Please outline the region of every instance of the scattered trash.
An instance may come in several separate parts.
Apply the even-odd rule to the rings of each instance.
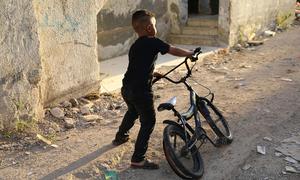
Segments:
[[[293,167],[289,166],[285,166],[285,168],[286,172],[297,173],[299,172]]]
[[[47,144],[48,145],[49,145],[55,148],[59,148],[58,147],[56,144],[52,144],[52,142],[41,135],[39,134],[37,134],[36,137],[40,140]]]
[[[294,80],[287,78],[279,78],[283,81],[292,82]]]
[[[275,36],[276,32],[269,30],[265,31],[264,30],[264,35],[267,36]]]
[[[263,140],[270,141],[272,141],[272,138],[268,137],[264,137]]]
[[[119,179],[116,171],[107,171],[104,173],[105,179],[106,180],[118,180]]]
[[[267,154],[266,153],[266,147],[264,146],[257,146],[257,152],[263,155]]]
[[[294,164],[298,163],[296,160],[290,157],[285,157],[284,159],[289,162]]]
[[[296,136],[293,136],[282,141],[282,144],[278,147],[275,148],[276,151],[280,152],[286,156],[288,156],[298,161],[300,161],[300,135]]]
[[[243,170],[247,170],[251,168],[251,165],[249,164],[245,164],[242,168]]]

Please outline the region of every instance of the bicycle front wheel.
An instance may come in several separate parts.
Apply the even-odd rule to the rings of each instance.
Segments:
[[[192,150],[188,150],[186,146],[186,142],[185,131],[181,128],[177,126],[173,125],[167,125],[164,130],[163,137],[163,147],[166,158],[169,164],[176,174],[181,177],[185,179],[196,179],[200,178],[203,174],[204,171],[203,160],[200,153],[195,145],[190,149]],[[187,135],[188,137],[186,138],[190,139],[189,135]]]
[[[222,114],[215,105],[212,104],[212,102],[205,98],[199,98],[197,103],[199,111],[206,120],[213,131],[218,138],[216,143],[219,145],[220,144],[230,144],[233,140],[232,134],[229,128],[229,126],[227,121]]]

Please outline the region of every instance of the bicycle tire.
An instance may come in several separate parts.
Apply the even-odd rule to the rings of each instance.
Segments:
[[[173,125],[167,125],[164,130],[163,137],[163,147],[166,158],[170,166],[176,174],[182,178],[187,179],[198,179],[203,176],[204,170],[204,165],[202,157],[197,148],[194,144],[190,152],[188,152],[191,156],[193,163],[192,168],[190,169],[186,167],[184,163],[179,160],[179,158],[187,158],[185,157],[177,157],[176,149],[173,147],[171,138],[169,137],[176,135],[183,141],[185,146],[185,133],[183,129],[177,126]],[[180,155],[182,152],[182,148],[180,148]],[[188,136],[188,140],[190,138],[189,134]]]
[[[198,109],[199,111],[208,123],[211,128],[218,137],[219,138],[218,141],[220,141],[216,144],[230,144],[233,140],[232,132],[231,132],[227,121],[222,114],[214,104],[209,100],[205,98],[199,98],[197,102]],[[216,124],[216,121],[220,121],[221,123],[221,127]],[[212,118],[212,116],[216,117],[218,118]],[[213,120],[216,119],[218,120]]]

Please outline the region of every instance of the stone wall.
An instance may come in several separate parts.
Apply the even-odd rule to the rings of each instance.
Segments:
[[[101,0],[24,0],[20,1],[10,0],[0,1],[0,108],[0,130],[14,130],[21,126],[23,127],[40,119],[43,115],[43,107],[47,106],[53,103],[66,99],[70,96],[76,97],[84,95],[89,92],[99,90],[99,64],[97,58],[97,37],[96,33],[97,29],[96,17],[97,13],[105,1]]]
[[[96,16],[97,8],[94,0],[54,0],[48,1],[38,0],[34,0],[35,13],[38,24],[37,25],[40,44],[39,50],[44,70],[44,75],[42,80],[44,85],[42,89],[43,101],[46,106],[59,101],[68,96],[77,96],[81,94],[96,90],[99,88],[99,67],[97,59],[97,42],[96,29],[97,31]]]
[[[230,0],[229,5],[230,10],[229,14],[230,18],[228,21],[230,25],[229,45],[233,45],[239,41],[244,41],[249,39],[249,38],[259,34],[268,29],[273,29],[277,26],[284,26],[291,23],[291,21],[294,17],[293,13],[294,9],[295,0],[263,0],[265,1],[257,0]],[[221,19],[223,14],[220,14]]]
[[[170,30],[171,25],[172,27],[171,31],[178,31],[179,26],[180,22],[187,19],[187,0],[151,0],[147,1],[139,0],[128,0],[124,1],[114,0],[110,0],[105,2],[103,6],[97,15],[97,19],[98,51],[98,56],[100,61],[121,55],[127,53],[129,49],[131,44],[136,40],[137,36],[132,29],[131,24],[131,19],[132,13],[139,9],[147,9],[155,13],[157,20],[158,37],[165,39]]]
[[[0,79],[0,130],[7,129],[14,129],[18,121],[31,121],[36,118],[41,116],[42,109],[40,80],[42,75],[42,67],[39,52],[39,43],[37,31],[37,23],[34,15],[33,4],[31,0],[13,1],[15,0],[7,0],[3,1],[0,1]]]

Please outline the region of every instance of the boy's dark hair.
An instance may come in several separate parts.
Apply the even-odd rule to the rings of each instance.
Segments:
[[[155,17],[155,14],[147,10],[143,9],[144,10],[139,10],[135,12],[132,16],[132,24],[133,28],[136,32],[140,30],[141,25],[145,25],[147,22],[147,24],[149,23],[151,18]]]

